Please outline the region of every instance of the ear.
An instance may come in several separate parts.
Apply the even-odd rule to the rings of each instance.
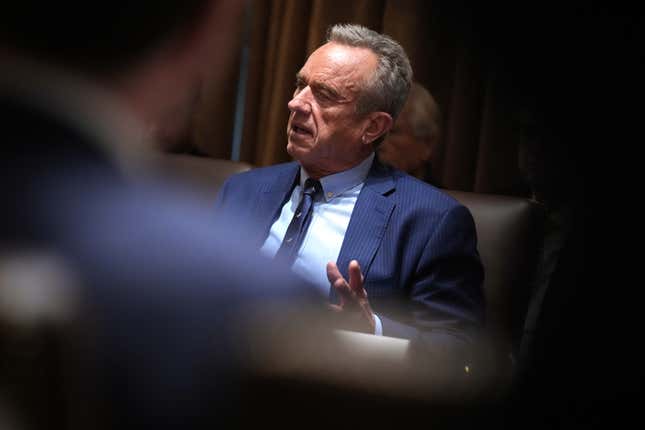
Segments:
[[[388,113],[382,112],[373,112],[368,115],[368,122],[363,135],[363,143],[370,144],[381,136],[388,132],[391,128],[393,124],[393,119]]]

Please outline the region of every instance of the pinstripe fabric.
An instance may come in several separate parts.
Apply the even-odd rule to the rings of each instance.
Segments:
[[[483,270],[476,247],[477,243],[474,222],[468,210],[454,199],[441,191],[402,172],[382,165],[375,161],[356,203],[337,261],[338,267],[346,278],[349,260],[358,259],[365,277],[365,287],[375,312],[382,318],[383,334],[413,339],[431,330],[483,324],[484,304],[482,287]],[[224,213],[245,217],[257,227],[251,234],[256,243],[261,244],[291,191],[299,166],[296,162],[248,171],[231,177],[220,190],[216,205]]]

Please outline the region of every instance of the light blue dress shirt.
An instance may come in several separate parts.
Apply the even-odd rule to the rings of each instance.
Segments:
[[[330,289],[326,268],[328,262],[336,262],[357,199],[374,159],[374,153],[356,166],[348,170],[320,178],[324,196],[314,201],[311,222],[293,265],[292,270],[317,286],[324,297],[328,297]],[[302,166],[300,172],[300,183],[294,189],[290,198],[282,208],[280,215],[271,227],[269,234],[261,248],[261,252],[270,257],[274,257],[282,242],[302,195],[304,183],[309,176]],[[382,335],[382,325],[378,316],[374,315],[376,324],[375,334]]]

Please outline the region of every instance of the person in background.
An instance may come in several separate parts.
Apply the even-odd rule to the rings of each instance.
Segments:
[[[438,152],[442,134],[441,126],[442,122],[441,110],[433,97],[425,87],[415,81],[412,85],[406,102],[399,116],[382,144],[378,147],[378,156],[380,161],[391,166],[404,171],[417,178],[436,185],[431,169],[431,162]]]
[[[520,360],[525,363],[533,354],[533,343],[538,327],[538,322],[543,311],[543,303],[551,284],[551,279],[557,267],[564,246],[573,227],[574,214],[582,195],[583,188],[578,175],[578,169],[569,148],[565,143],[554,125],[548,122],[547,118],[533,110],[525,108],[519,111],[517,120],[519,132],[518,159],[518,166],[529,193],[529,198],[541,206],[544,211],[544,223],[539,262],[535,272],[520,351]]]

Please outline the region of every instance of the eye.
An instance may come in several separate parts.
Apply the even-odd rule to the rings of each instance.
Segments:
[[[295,82],[295,91],[298,92],[302,91],[307,85],[305,81],[299,78],[297,78]]]
[[[325,87],[321,86],[313,85],[312,90],[313,94],[317,101],[322,105],[333,105],[338,99],[337,95]]]
[[[315,96],[319,101],[326,102],[331,100],[331,98],[329,95],[322,91],[316,91],[315,94]]]

